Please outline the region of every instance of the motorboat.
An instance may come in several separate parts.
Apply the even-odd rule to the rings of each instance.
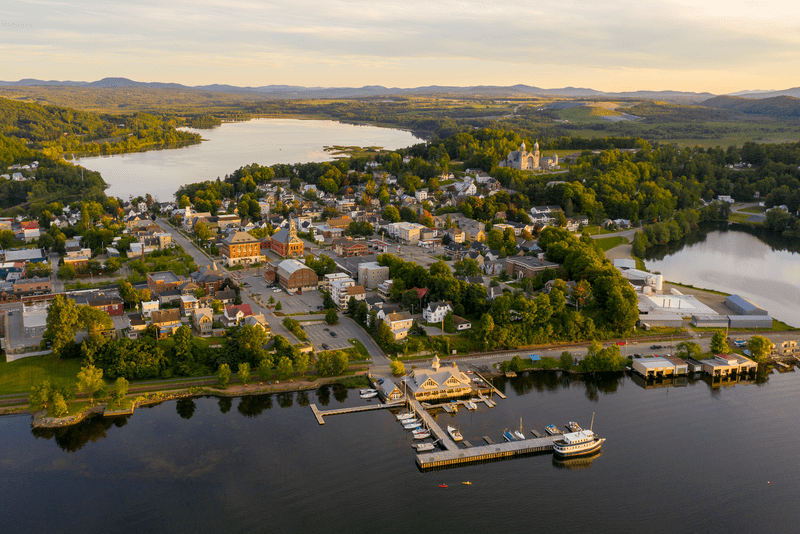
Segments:
[[[522,440],[526,439],[525,435],[520,431],[514,431],[514,433],[513,433],[517,440]]]
[[[560,435],[564,433],[555,426],[556,425],[550,424],[545,427],[545,431],[550,435]]]
[[[373,392],[377,392],[377,389],[361,389],[360,392],[362,395]]]
[[[379,394],[375,391],[371,391],[373,392],[364,393],[359,396],[363,399],[368,399],[376,397]]]
[[[463,436],[462,435],[455,427],[448,425],[447,427],[447,431],[450,436],[454,442],[459,442],[463,440]]]
[[[477,406],[475,402],[471,400],[469,400],[464,403],[465,407],[469,410],[476,410],[477,408]]]
[[[418,452],[426,452],[434,450],[434,445],[431,443],[422,443],[420,444],[416,444],[412,445],[417,451]]]
[[[506,441],[511,442],[516,441],[516,437],[509,431],[507,430],[503,432],[503,437]]]
[[[415,417],[415,413],[411,412],[405,412],[400,414],[399,414],[395,417],[399,420],[402,420],[411,418]]]
[[[404,428],[408,430],[412,430],[420,427],[423,425],[419,422],[414,422],[416,423],[403,424]]]
[[[573,433],[580,432],[582,429],[576,422],[572,421],[571,421],[565,426]]]
[[[413,436],[415,440],[420,440],[429,438],[431,435],[430,431],[425,430],[427,431],[420,433],[414,433]]]

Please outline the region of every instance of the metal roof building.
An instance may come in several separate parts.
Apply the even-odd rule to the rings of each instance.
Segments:
[[[772,328],[773,320],[769,315],[728,315],[730,327],[733,328]]]
[[[735,311],[740,315],[768,315],[767,311],[746,298],[739,295],[730,295],[725,302],[726,305]]]
[[[691,318],[691,324],[694,326],[708,328],[725,328],[729,326],[729,321],[728,316],[724,315],[693,314]]]

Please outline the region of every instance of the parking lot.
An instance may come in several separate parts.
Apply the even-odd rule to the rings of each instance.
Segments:
[[[300,296],[295,293],[290,294],[276,285],[274,287],[266,283],[262,275],[255,274],[253,275],[243,275],[241,279],[242,283],[242,291],[246,293],[255,293],[261,295],[262,302],[266,305],[270,297],[274,298],[276,302],[280,301],[282,305],[281,312],[288,315],[292,314],[313,312],[318,310],[317,306],[322,306],[322,297],[318,290],[304,291]]]
[[[327,350],[335,350],[349,348],[354,346],[347,340],[352,339],[359,339],[366,335],[356,325],[348,321],[340,321],[340,323],[331,326],[324,323],[304,326],[304,330],[308,336],[308,340],[312,343],[316,351],[326,350],[322,345],[323,343],[329,346]],[[335,333],[336,337],[331,336],[331,332]]]

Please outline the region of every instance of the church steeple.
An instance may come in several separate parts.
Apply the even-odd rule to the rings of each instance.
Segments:
[[[294,219],[290,216],[289,228],[289,232],[290,238],[293,238],[297,236],[297,230],[296,228]]]

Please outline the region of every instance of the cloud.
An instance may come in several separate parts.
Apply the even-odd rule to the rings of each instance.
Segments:
[[[154,0],[125,4],[108,1],[23,1],[0,10],[3,20],[30,23],[32,28],[0,28],[0,46],[14,50],[13,71],[28,65],[41,77],[55,78],[41,71],[64,71],[63,61],[99,78],[113,68],[116,74],[141,79],[149,62],[151,71],[171,71],[187,78],[163,80],[192,84],[221,82],[257,85],[270,82],[275,73],[264,71],[280,67],[281,83],[316,85],[355,85],[362,83],[393,85],[444,83],[453,76],[451,65],[466,66],[474,84],[492,83],[513,68],[517,83],[536,84],[541,77],[551,78],[554,72],[563,73],[561,85],[582,85],[585,72],[644,70],[674,73],[684,86],[690,72],[778,70],[778,65],[800,60],[797,10],[770,6],[758,1],[720,2],[704,0],[690,4],[652,0],[595,3],[575,0],[543,0],[531,5],[515,2],[386,0],[317,2],[276,0],[266,3],[242,1],[182,0],[168,4]],[[225,61],[225,80],[212,70]],[[17,78],[34,76],[31,71],[20,71]],[[49,49],[54,57],[51,63],[42,54]],[[313,79],[313,65],[319,68],[317,81]],[[705,85],[714,81],[706,74]]]

